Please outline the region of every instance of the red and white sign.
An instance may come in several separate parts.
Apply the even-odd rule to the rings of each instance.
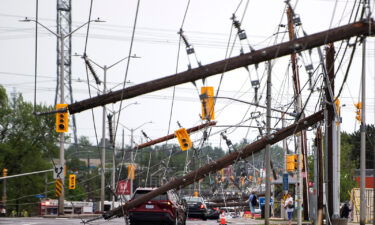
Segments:
[[[117,187],[116,194],[119,195],[130,195],[130,181],[128,180],[122,180],[118,182]]]

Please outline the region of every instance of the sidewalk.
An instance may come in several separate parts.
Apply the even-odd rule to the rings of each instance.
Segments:
[[[229,219],[227,220],[228,224],[241,224],[258,225],[263,225],[264,223],[264,219],[259,219],[241,218],[232,218],[234,219]],[[288,221],[280,218],[271,218],[270,220],[270,224],[274,224],[276,225],[278,224],[283,225],[287,225],[288,223]],[[302,224],[305,225],[309,225],[312,223],[309,221],[303,221]],[[296,221],[292,221],[292,224],[294,225],[298,223]]]

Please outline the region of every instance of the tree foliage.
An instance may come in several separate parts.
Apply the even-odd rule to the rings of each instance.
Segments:
[[[32,104],[24,101],[22,95],[16,95],[9,101],[4,88],[0,86],[0,129],[0,168],[8,168],[8,175],[20,174],[30,172],[51,169],[52,165],[51,161],[57,154],[57,146],[56,148],[57,135],[54,129],[54,115],[42,116],[34,116],[34,108]],[[8,208],[14,208],[18,207],[18,203],[21,198],[23,203],[28,202],[35,202],[38,200],[32,195],[43,193],[45,188],[45,174],[25,176],[16,178],[8,179],[7,184]],[[35,111],[49,111],[53,108],[41,105],[36,105]],[[47,175],[52,178],[52,173]],[[19,199],[14,201],[13,199]]]

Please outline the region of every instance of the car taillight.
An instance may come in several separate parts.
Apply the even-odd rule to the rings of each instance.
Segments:
[[[212,208],[216,211],[220,210],[217,208],[216,208]]]
[[[160,201],[162,202],[158,202],[159,206],[162,208],[170,208],[172,205],[173,204],[169,201]]]
[[[200,206],[201,209],[205,208],[205,207],[202,203]]]

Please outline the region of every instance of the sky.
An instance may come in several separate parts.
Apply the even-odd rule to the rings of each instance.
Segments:
[[[231,0],[191,0],[187,10],[188,0],[142,0],[140,5],[131,53],[141,58],[131,58],[128,71],[126,87],[170,75],[187,70],[189,62],[183,42],[179,53],[179,36],[177,32],[182,28],[188,40],[194,47],[198,61],[203,65],[224,59],[227,56],[236,56],[240,54],[241,44],[245,52],[249,52],[248,42],[257,50],[278,43],[287,41],[286,29],[282,25],[286,25],[285,2],[280,0]],[[176,86],[175,97],[173,102],[173,87],[123,101],[121,113],[116,139],[117,145],[121,144],[121,136],[123,128],[125,133],[125,144],[130,144],[130,129],[135,129],[134,134],[136,144],[143,142],[140,131],[144,130],[151,139],[162,137],[178,129],[177,120],[185,129],[202,123],[199,117],[200,111],[199,90],[203,85],[202,81],[197,81],[195,87],[192,83]],[[18,22],[26,17],[35,18],[35,0],[2,0],[0,6],[0,83],[10,93],[15,91],[22,94],[25,100],[34,102],[35,23]],[[90,23],[86,55],[100,66],[109,66],[128,55],[131,44],[131,37],[136,11],[137,1],[121,0],[93,0],[91,19],[100,18],[106,23]],[[347,24],[355,0],[310,0],[308,1],[291,1],[302,22],[303,29],[310,34]],[[48,105],[54,105],[56,81],[56,37],[39,26],[36,102]],[[225,73],[220,88],[219,97],[229,97],[251,102],[255,94],[250,81],[258,78],[261,82],[260,93],[261,97],[260,104],[265,105],[266,70],[263,62],[256,73],[254,66],[250,66],[250,75],[244,67]],[[352,132],[360,127],[355,120],[355,109],[353,104],[359,100],[361,67],[361,47],[358,46],[351,70],[340,100],[346,106],[342,108],[342,131]],[[260,123],[265,120],[265,110],[234,101],[219,99],[215,105],[216,120],[220,126],[240,124],[244,126],[256,126],[256,121],[246,120],[251,116],[251,112],[261,112]],[[272,78],[272,107],[277,108],[291,103],[293,95],[291,72],[288,68],[290,57],[283,57],[273,61]],[[76,114],[78,136],[87,136],[93,144],[100,140],[102,132],[102,109],[99,107]],[[84,61],[75,55],[72,59],[72,81],[74,102],[90,98],[89,94]],[[374,56],[375,44],[373,38],[368,38],[367,58],[367,123],[374,123]],[[56,31],[56,1],[46,0],[39,0],[39,22],[52,30]],[[123,85],[127,63],[127,59],[107,71],[107,89],[119,90]],[[90,0],[72,1],[72,28],[74,29],[89,19]],[[245,138],[250,142],[256,139],[259,134],[258,129],[250,129],[246,127],[230,127],[225,135],[235,144]],[[84,54],[87,27],[83,27],[72,35],[72,54]],[[315,69],[319,62],[316,50],[311,57],[305,52],[299,59],[301,87],[307,82],[308,78],[303,65],[311,60]],[[248,43],[241,43],[235,36],[231,19],[233,12],[241,22],[241,27],[246,31]],[[226,147],[219,134],[227,128],[217,127],[212,129],[211,136],[208,141],[211,145]],[[312,94],[306,108],[307,116],[315,112],[319,101],[319,89]],[[347,53],[343,61],[343,66],[338,70],[336,82],[336,93],[341,85],[349,58]],[[220,82],[220,74],[207,79],[205,85],[213,86],[216,92]],[[97,96],[104,87],[95,85],[93,77],[89,74],[92,96]],[[272,127],[280,127],[282,123],[277,123],[280,114],[273,112]],[[202,132],[196,132],[192,137],[195,146],[199,146]],[[109,111],[119,111],[120,104],[110,104],[106,106]],[[310,93],[306,86],[301,94],[304,101],[309,97]],[[189,57],[193,68],[198,66],[197,61],[194,57]],[[103,81],[103,70],[96,68],[99,78]],[[308,136],[310,144],[314,133],[310,131]],[[318,71],[314,76],[315,80],[322,73]],[[317,86],[321,85],[321,79],[318,79]],[[301,26],[296,29],[301,33]],[[288,120],[288,125],[294,121]],[[178,143],[174,140],[169,143]]]

